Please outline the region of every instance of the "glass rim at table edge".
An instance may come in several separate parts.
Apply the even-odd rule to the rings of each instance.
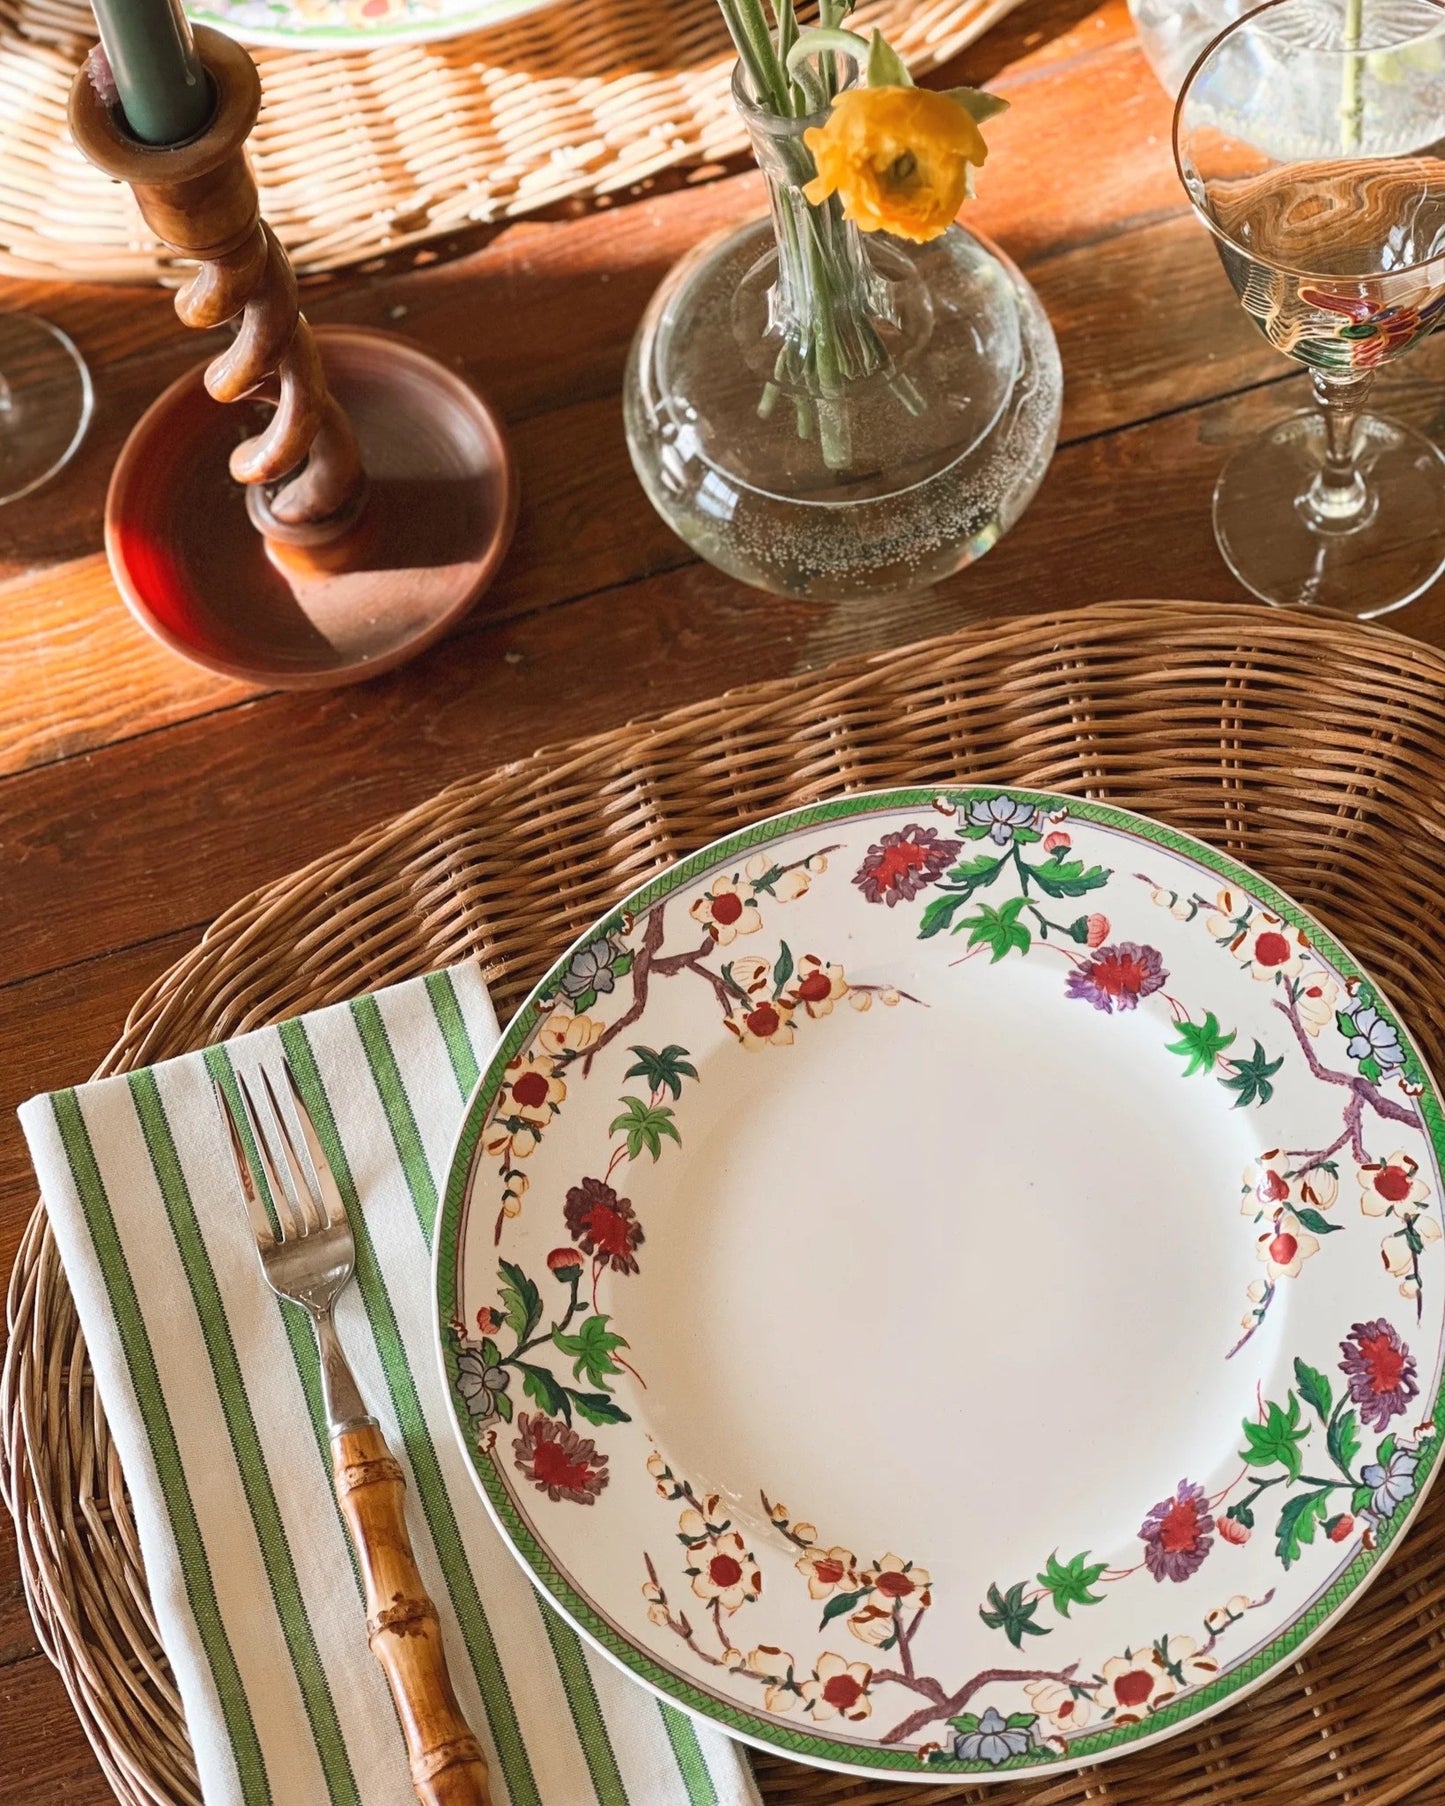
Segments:
[[[1389,282],[1419,272],[1439,263],[1445,269],[1445,250],[1388,271],[1354,275],[1333,275],[1285,263],[1245,246],[1220,227],[1196,199],[1185,172],[1181,148],[1181,128],[1185,104],[1197,74],[1223,41],[1249,25],[1257,27],[1263,16],[1285,6],[1297,6],[1300,0],[1270,0],[1233,20],[1206,44],[1189,68],[1174,103],[1171,131],[1172,154],[1177,175],[1196,217],[1219,242],[1255,264],[1301,280],[1342,285]],[[1411,44],[1438,38],[1445,42],[1445,11],[1441,11],[1438,24],[1407,42]],[[1340,50],[1340,56],[1372,54],[1362,50]]]
[[[710,1692],[619,1627],[579,1589],[517,1507],[509,1487],[477,1445],[458,1398],[446,1328],[454,1315],[459,1275],[455,1231],[472,1184],[486,1116],[505,1066],[540,1027],[539,1001],[579,949],[695,881],[718,864],[788,835],[836,821],[1002,794],[1043,807],[1063,806],[1077,820],[1134,835],[1240,886],[1249,896],[1304,932],[1335,974],[1365,983],[1419,1067],[1421,1125],[1439,1174],[1445,1174],[1445,1105],[1435,1076],[1387,991],[1326,926],[1257,870],[1195,836],[1124,805],[1002,782],[895,787],[846,793],[774,813],[718,838],[655,873],[587,925],[560,953],[517,1007],[471,1092],[449,1155],[432,1248],[433,1341],[452,1426],[488,1515],[528,1580],[594,1649],[664,1702],[753,1745],[840,1772],[881,1771],[925,1785],[966,1777],[980,1784],[1051,1775],[1094,1766],[1126,1751],[1151,1746],[1205,1721],[1254,1692],[1328,1632],[1373,1583],[1413,1526],[1437,1478],[1445,1435],[1436,1435],[1425,1449],[1421,1482],[1403,1517],[1383,1524],[1375,1550],[1356,1555],[1243,1663],[1137,1724],[1100,1728],[1076,1740],[1082,1751],[1042,1761],[1017,1757],[986,1769],[952,1759],[924,1771],[913,1751],[875,1744],[836,1743],[767,1718],[737,1701]],[[1444,1367],[1427,1416],[1439,1420],[1445,1413]]]

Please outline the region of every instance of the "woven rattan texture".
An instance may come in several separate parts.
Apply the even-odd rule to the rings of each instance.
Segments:
[[[565,3],[489,31],[435,43],[350,52],[257,50],[266,103],[250,144],[265,215],[302,273],[331,269],[572,198],[627,189],[668,167],[706,162],[741,150],[743,136],[727,92],[731,59],[716,0],[590,0],[585,7]],[[168,268],[125,188],[110,183],[81,159],[66,129],[66,99],[73,75],[96,33],[88,0],[0,0],[0,274],[59,274],[79,280],[151,280]],[[880,24],[917,71],[951,57],[1016,0],[865,0],[856,16],[864,27]]]
[[[751,819],[848,789],[945,780],[1009,781],[1113,800],[1151,813],[1253,865],[1318,913],[1374,971],[1399,1004],[1437,1072],[1445,1071],[1445,944],[1439,932],[1445,852],[1445,655],[1381,630],[1237,607],[1132,602],[1017,620],[748,690],[550,752],[467,782],[237,905],[135,1005],[105,1070],[130,1067],[477,953],[504,1016],[562,946],[615,898],[670,860]],[[21,1561],[39,1629],[122,1801],[171,1803],[198,1798],[176,1698],[155,1640],[127,1502],[54,1246],[38,1211],[20,1254],[10,1291],[3,1478],[19,1524]],[[1445,1789],[1445,1486],[1437,1488],[1401,1553],[1358,1607],[1298,1664],[1248,1701],[1160,1748],[1053,1782],[938,1788],[931,1798],[1020,1806],[1438,1806]],[[763,1754],[757,1766],[771,1806],[919,1800],[911,1786],[824,1774]]]

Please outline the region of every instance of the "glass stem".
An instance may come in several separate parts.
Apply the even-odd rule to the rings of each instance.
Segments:
[[[1338,375],[1315,370],[1310,373],[1315,395],[1323,414],[1325,433],[1325,458],[1323,466],[1312,480],[1304,502],[1320,525],[1338,526],[1361,517],[1370,500],[1369,490],[1357,466],[1355,454],[1355,425],[1373,381],[1373,372]]]

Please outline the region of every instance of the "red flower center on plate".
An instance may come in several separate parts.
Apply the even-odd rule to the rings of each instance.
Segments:
[[[1193,1550],[1199,1538],[1198,1515],[1194,1504],[1191,1500],[1176,1499],[1164,1516],[1160,1525],[1159,1540],[1161,1547],[1169,1553],[1187,1552]]]
[[[519,1105],[526,1107],[537,1107],[546,1102],[548,1094],[548,1081],[543,1074],[534,1070],[523,1073],[514,1082],[512,1088],[514,1098]]]
[[[1113,1690],[1118,1704],[1124,1707],[1136,1707],[1146,1702],[1153,1690],[1154,1680],[1147,1672],[1135,1670],[1121,1676],[1114,1682]]]
[[[1269,1246],[1269,1254],[1272,1261],[1281,1266],[1287,1266],[1293,1261],[1298,1249],[1297,1239],[1292,1234],[1282,1233],[1273,1238]]]
[[[740,917],[743,910],[743,903],[737,893],[729,891],[718,894],[711,899],[711,913],[713,920],[724,926],[733,925]]]
[[[771,1003],[763,1003],[748,1013],[746,1023],[750,1032],[760,1038],[767,1039],[776,1032],[780,1024],[780,1018],[777,1011]]]
[[[915,1591],[915,1583],[906,1573],[891,1571],[881,1571],[874,1583],[875,1589],[885,1597],[897,1599],[907,1597]]]
[[[1138,959],[1114,953],[1106,957],[1096,958],[1092,965],[1091,976],[1096,987],[1111,996],[1120,996],[1126,994],[1139,995],[1148,976],[1144,966]]]
[[[593,1205],[583,1219],[586,1232],[598,1252],[608,1255],[626,1255],[632,1251],[631,1220],[608,1204],[599,1202]]]
[[[798,998],[805,1003],[815,1003],[828,999],[831,992],[831,984],[828,976],[822,969],[809,974],[800,984],[798,990]]]
[[[1288,1195],[1288,1183],[1276,1172],[1272,1170],[1266,1172],[1257,1189],[1257,1195],[1266,1203],[1283,1201]]]
[[[1292,951],[1287,937],[1278,931],[1269,930],[1262,933],[1256,939],[1253,956],[1256,963],[1268,967],[1278,966],[1288,961]]]
[[[743,1570],[740,1564],[734,1557],[724,1554],[715,1554],[709,1564],[709,1576],[714,1585],[723,1588],[730,1588],[738,1584],[742,1577]]]
[[[814,1573],[821,1584],[834,1585],[842,1578],[844,1571],[843,1563],[825,1558],[814,1559]]]
[[[844,1673],[829,1678],[823,1688],[823,1698],[837,1710],[846,1712],[855,1706],[863,1691],[861,1686],[850,1674]]]
[[[1385,1336],[1362,1338],[1359,1343],[1359,1351],[1367,1370],[1371,1389],[1377,1394],[1392,1394],[1399,1386],[1405,1371],[1407,1356],[1403,1348],[1396,1348]]]
[[[905,840],[896,845],[882,848],[880,855],[870,868],[871,873],[881,888],[887,889],[909,872],[925,868],[928,861],[928,848]]]
[[[584,1489],[594,1476],[586,1461],[573,1461],[556,1441],[548,1439],[537,1442],[533,1462],[536,1481],[545,1485],[554,1485],[560,1489]]]
[[[1377,1193],[1390,1203],[1398,1203],[1408,1198],[1411,1188],[1411,1178],[1403,1168],[1396,1166],[1385,1166],[1375,1177],[1373,1183]]]

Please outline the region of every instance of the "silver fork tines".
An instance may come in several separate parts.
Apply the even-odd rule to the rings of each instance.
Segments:
[[[276,1294],[304,1308],[310,1314],[318,1343],[327,1416],[333,1430],[369,1420],[338,1340],[332,1317],[334,1302],[355,1272],[355,1240],[340,1191],[288,1062],[282,1065],[292,1108],[284,1111],[268,1071],[259,1069],[271,1127],[269,1131],[246,1077],[237,1072],[237,1083],[255,1154],[255,1165],[224,1087],[212,1082],[227,1129],[233,1158],[264,1277]],[[275,1228],[266,1208],[266,1194],[275,1210]]]

